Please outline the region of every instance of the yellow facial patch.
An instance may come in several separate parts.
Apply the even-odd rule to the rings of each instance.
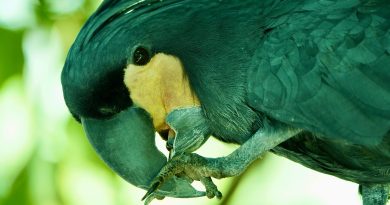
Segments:
[[[183,67],[179,59],[173,56],[161,53],[160,53],[153,56],[149,63],[143,66],[137,66],[130,63],[125,70],[124,82],[130,92],[130,96],[134,103],[147,111],[152,117],[154,126],[156,131],[160,131],[169,129],[168,125],[165,122],[166,116],[174,109],[182,107],[194,106],[198,106],[200,105],[199,101],[190,88],[188,80],[183,71]]]

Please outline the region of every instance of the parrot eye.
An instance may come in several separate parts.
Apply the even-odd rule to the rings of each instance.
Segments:
[[[133,55],[133,62],[135,65],[142,66],[147,64],[150,60],[150,55],[147,49],[143,47],[137,47],[134,52]]]

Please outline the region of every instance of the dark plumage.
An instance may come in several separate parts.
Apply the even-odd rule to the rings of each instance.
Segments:
[[[282,125],[302,129],[301,133],[274,147],[272,151],[315,170],[365,185],[390,184],[390,0],[331,0],[327,1],[311,0],[296,1],[290,0],[247,0],[198,1],[190,0],[148,0],[144,1],[124,0],[105,0],[84,26],[69,53],[62,75],[62,81],[65,99],[70,111],[78,118],[88,118],[105,119],[133,106],[123,81],[123,70],[132,60],[134,48],[141,45],[149,49],[152,56],[157,53],[165,53],[178,57],[183,65],[193,91],[199,99],[205,120],[211,134],[222,141],[243,144],[259,130]],[[366,199],[365,204],[377,203]],[[114,167],[119,174],[122,168]]]
[[[251,105],[278,120],[310,131],[289,140],[276,147],[273,151],[313,169],[362,184],[369,183],[389,183],[390,131],[390,68],[390,24],[389,1],[333,1],[326,5],[313,1],[305,1],[311,4],[297,6],[296,12],[288,12],[282,22],[274,21],[274,29],[267,34],[256,53],[256,67],[250,74],[249,96]]]

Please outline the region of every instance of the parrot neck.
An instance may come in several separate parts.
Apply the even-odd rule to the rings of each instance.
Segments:
[[[199,106],[200,104],[198,99],[190,88],[188,78],[185,76],[181,62],[176,57],[161,53],[159,53],[152,58],[149,63],[143,66],[138,66],[129,64],[125,70],[125,74],[124,81],[130,92],[130,96],[134,103],[147,111],[151,115],[155,129],[159,132],[164,130],[168,130],[169,128],[165,120],[168,114],[173,110],[178,108]]]

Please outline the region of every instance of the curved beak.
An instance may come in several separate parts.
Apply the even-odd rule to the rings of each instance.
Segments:
[[[157,175],[160,170],[167,162],[166,157],[155,147],[155,133],[152,121],[147,112],[140,108],[132,107],[117,114],[112,118],[103,120],[91,119],[81,119],[82,124],[89,140],[96,151],[108,166],[124,179],[130,183],[140,188],[147,190],[153,178]],[[205,192],[199,192],[192,187],[189,182],[181,178],[173,177],[155,192],[159,195],[180,198],[184,198],[204,196]]]

